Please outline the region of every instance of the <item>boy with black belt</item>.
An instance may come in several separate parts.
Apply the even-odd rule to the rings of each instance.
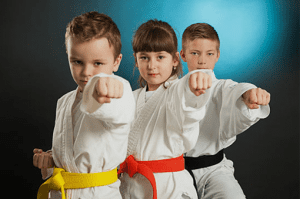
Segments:
[[[218,80],[213,73],[212,78],[211,96],[207,105],[207,111],[204,119],[200,121],[200,127],[198,140],[196,146],[186,154],[185,161],[185,167],[194,178],[194,184],[198,194],[198,198],[204,199],[209,198],[246,198],[240,186],[234,176],[233,162],[226,158],[223,150],[232,144],[236,139],[236,135],[240,134],[254,124],[260,119],[265,118],[269,115],[270,110],[269,106],[270,96],[268,92],[249,83],[238,83],[231,80]],[[203,23],[198,23],[190,25],[184,32],[182,39],[182,49],[180,53],[184,62],[187,62],[189,71],[200,69],[209,69],[213,70],[220,56],[220,51],[219,49],[220,43],[217,32],[210,25]]]

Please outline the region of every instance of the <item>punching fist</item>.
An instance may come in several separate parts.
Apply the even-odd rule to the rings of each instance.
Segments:
[[[205,73],[201,72],[194,72],[196,73],[191,74],[189,80],[189,87],[191,91],[192,92],[197,96],[198,96],[205,93],[205,89],[206,90],[210,88],[212,84],[212,80],[211,76]]]
[[[251,109],[258,109],[259,107],[259,105],[268,105],[270,101],[270,93],[267,92],[267,91],[260,88],[253,88],[255,89],[251,89],[245,92],[242,96],[244,102],[250,110]]]
[[[50,168],[55,166],[51,151],[47,152],[43,152],[43,150],[35,148],[33,151],[34,154],[33,159],[33,164],[34,166],[39,168],[40,169],[46,168]]]
[[[96,101],[101,104],[105,103],[109,103],[112,101],[109,99],[114,98],[121,98],[123,95],[123,83],[116,79],[111,77],[101,77],[97,82],[94,88],[93,96]]]

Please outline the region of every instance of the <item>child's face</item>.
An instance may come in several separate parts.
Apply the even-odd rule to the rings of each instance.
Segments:
[[[220,53],[217,49],[217,41],[212,40],[208,39],[196,39],[192,41],[188,40],[186,44],[186,48],[184,52],[182,49],[180,53],[184,62],[187,62],[188,67],[189,71],[192,71],[198,69],[209,69],[213,70],[219,58],[220,54]]]
[[[83,42],[75,38],[70,38],[67,43],[67,50],[69,63],[71,72],[74,80],[77,84],[81,92],[89,80],[95,75],[101,73],[110,74],[117,71],[120,64],[122,57],[121,53],[115,61],[114,56],[114,51],[113,47],[109,45],[107,38],[94,39],[87,41]]]
[[[136,64],[139,70],[140,74],[146,81],[148,86],[148,90],[151,91],[155,90],[164,82],[169,78],[172,72],[173,68],[179,64],[179,53],[177,52],[176,54],[177,58],[173,58],[173,56],[169,53],[165,51],[162,51],[158,52],[139,52],[135,54],[134,55],[136,59]]]

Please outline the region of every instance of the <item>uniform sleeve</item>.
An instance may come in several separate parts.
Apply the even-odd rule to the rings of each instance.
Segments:
[[[45,180],[52,176],[53,172],[54,169],[52,168],[43,168],[41,169],[42,179]]]
[[[91,117],[110,123],[117,124],[125,124],[129,123],[134,119],[135,107],[135,102],[132,90],[130,85],[128,81],[118,76],[114,75],[109,75],[101,73],[95,76],[89,81],[84,90],[83,95],[83,99],[82,104],[80,108],[82,112],[83,112]],[[119,99],[111,99],[111,102],[102,104],[98,103],[92,96],[94,89],[97,80],[102,77],[112,77],[118,80],[123,83],[123,96]]]
[[[220,90],[218,91],[216,99],[219,100],[215,103],[221,103],[220,118],[220,133],[223,140],[229,139],[241,133],[257,122],[261,119],[265,118],[269,115],[270,111],[269,105],[264,106],[260,106],[259,109],[249,109],[243,101],[241,96],[245,92],[256,87],[255,85],[247,83],[238,83],[231,80],[225,80],[225,82],[219,86],[221,87],[216,89]]]
[[[168,97],[169,97],[167,105],[170,111],[173,112],[177,120],[181,127],[183,132],[188,132],[195,128],[199,126],[198,124],[203,118],[205,114],[206,107],[205,106],[208,101],[210,94],[210,89],[206,90],[206,93],[199,96],[194,95],[190,90],[189,85],[189,78],[191,74],[201,71],[211,75],[212,71],[210,70],[196,70],[189,73],[174,84],[170,89]]]

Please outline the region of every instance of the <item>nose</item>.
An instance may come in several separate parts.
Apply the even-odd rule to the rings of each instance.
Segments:
[[[85,77],[91,77],[92,76],[93,66],[90,65],[90,64],[87,64],[83,65],[83,66],[82,70],[81,75]]]
[[[206,60],[204,55],[203,54],[199,56],[198,60],[198,64],[202,64],[200,65],[205,64],[206,64]]]
[[[148,63],[148,69],[151,70],[156,68],[156,61],[152,59],[150,59]]]

